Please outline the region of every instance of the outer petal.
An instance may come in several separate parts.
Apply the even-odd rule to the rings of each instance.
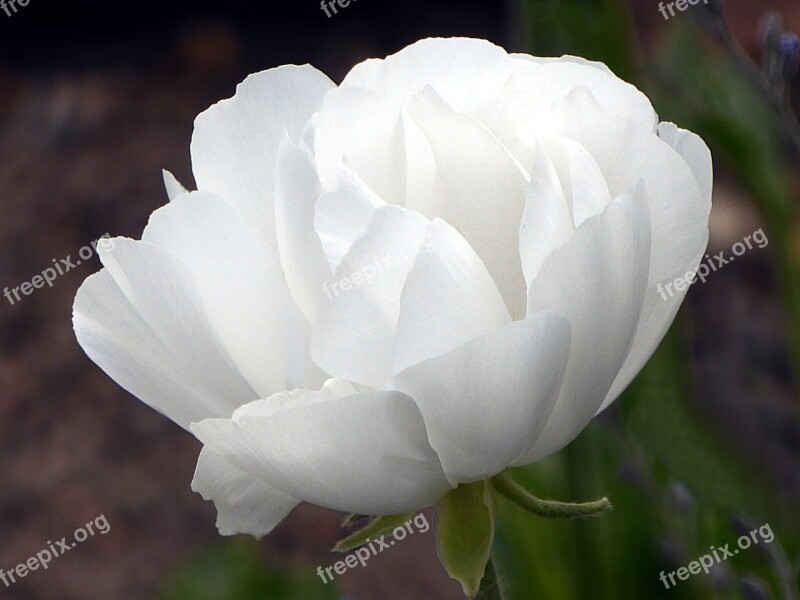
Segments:
[[[171,201],[183,194],[188,193],[188,191],[177,179],[170,171],[164,170],[163,169],[162,174],[166,191],[169,199]]]
[[[604,213],[586,221],[567,244],[554,252],[545,262],[536,280],[531,283],[529,294],[529,314],[556,309],[568,319],[572,327],[573,340],[564,387],[547,425],[531,450],[518,464],[525,464],[545,457],[560,449],[581,432],[595,414],[627,356],[635,335],[644,300],[649,271],[650,233],[646,197],[641,187],[632,194],[621,197],[609,204]]]
[[[662,281],[670,281],[679,274],[683,275],[707,240],[709,201],[703,196],[693,172],[679,154],[652,132],[643,128],[633,121],[621,119],[605,111],[587,91],[581,88],[555,104],[542,125],[583,145],[594,158],[604,175],[612,198],[624,194],[643,181],[646,187],[652,224],[651,287]]]
[[[677,290],[674,296],[666,300],[659,293],[658,283],[665,284],[675,280],[666,280],[655,283],[651,280],[650,297],[638,329],[634,344],[626,361],[599,411],[601,411],[611,404],[630,383],[650,358],[672,323],[688,291],[688,288],[681,292]],[[707,213],[710,209],[713,184],[713,165],[710,152],[704,142],[696,135],[668,123],[661,123],[659,127],[659,136],[680,154],[691,169],[700,188],[702,195],[701,205]],[[695,242],[695,255],[685,272],[694,271],[701,261],[707,245],[707,226],[706,234],[700,243]]]
[[[286,388],[288,343],[302,343],[302,336],[292,334],[286,326],[290,314],[297,311],[288,292],[277,258],[266,251],[240,214],[218,197],[203,192],[194,192],[180,197],[153,213],[142,237],[144,242],[160,247],[180,260],[185,273],[191,277],[207,308],[208,319],[223,344],[259,396],[264,397]]]
[[[519,54],[512,54],[513,59],[536,64],[543,68],[532,76],[537,78],[541,86],[536,100],[548,104],[570,93],[574,88],[579,86],[587,88],[605,109],[615,115],[633,120],[650,130],[654,130],[658,122],[657,116],[647,96],[631,84],[617,77],[605,64],[573,56],[563,56],[559,58],[547,57],[535,57]]]
[[[662,135],[676,144],[677,150],[651,132],[631,120],[621,119],[605,111],[586,90],[578,89],[569,96],[556,103],[538,125],[523,135],[534,135],[544,130],[576,141],[589,151],[602,171],[612,195],[618,195],[643,180],[647,190],[652,226],[650,273],[642,316],[631,351],[603,405],[607,406],[627,386],[656,348],[677,313],[682,297],[676,297],[666,303],[657,291],[658,286],[670,282],[696,268],[707,244],[711,172],[710,156],[701,141],[693,135],[661,127]],[[526,267],[526,278],[530,275],[533,269]],[[691,161],[691,169],[681,152]],[[531,220],[530,226],[536,229],[536,222]]]
[[[212,417],[228,417],[235,408],[258,397],[236,366],[219,340],[209,319],[199,291],[180,263],[168,253],[151,245],[121,238],[113,238],[113,251],[102,245],[97,250],[107,268],[88,278],[78,292],[74,306],[74,328],[79,342],[88,356],[121,386],[183,427],[188,428],[191,421]]]
[[[192,485],[192,490],[202,495],[205,500],[213,500],[218,510],[217,527],[221,535],[248,534],[259,538],[268,534],[301,502],[273,488],[233,466],[218,454],[208,448],[204,448],[200,455]]]
[[[335,86],[325,75],[309,66],[285,66],[249,76],[237,89],[236,95],[211,107],[197,118],[191,146],[193,169],[199,190],[216,193],[235,206],[244,216],[268,247],[275,248],[275,230],[273,200],[275,185],[275,166],[283,131],[287,130],[292,140],[299,141],[310,118],[319,108],[325,94]]]
[[[414,397],[424,417],[431,445],[436,451],[451,482],[460,483],[482,480],[501,472],[529,448],[546,423],[560,390],[569,354],[570,330],[568,322],[553,313],[545,313],[518,322],[469,343],[443,356],[431,359],[412,367],[395,377],[392,386]]]
[[[663,122],[658,125],[658,136],[676,151],[686,162],[692,171],[699,186],[705,203],[709,209],[712,197],[713,185],[713,165],[711,153],[704,141],[697,135],[689,131],[682,129],[671,123]]]
[[[231,420],[213,419],[194,424],[191,429],[207,446],[244,471],[294,497],[322,506],[344,511],[377,515],[409,512],[431,504],[450,489],[437,456],[429,446],[422,418],[412,399],[396,391],[347,395],[347,385],[332,380],[319,392],[299,390],[257,402],[238,411]]]

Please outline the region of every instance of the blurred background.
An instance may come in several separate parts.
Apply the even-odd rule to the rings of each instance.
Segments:
[[[762,227],[770,240],[693,287],[674,329],[633,386],[572,445],[547,461],[514,473],[541,496],[582,501],[608,495],[616,510],[591,521],[550,522],[532,518],[501,501],[495,560],[512,600],[770,598],[797,599],[800,559],[800,242],[798,153],[787,135],[791,130],[742,64],[742,50],[758,64],[766,60],[762,19],[771,9],[780,12],[787,30],[800,30],[798,0],[727,0],[728,22],[742,49],[697,23],[687,11],[665,21],[654,0],[452,0],[358,0],[329,19],[315,0],[239,2],[31,2],[10,17],[0,11],[0,286],[14,288],[106,233],[139,238],[151,212],[166,202],[160,169],[171,169],[185,184],[192,182],[188,150],[194,116],[214,102],[231,94],[247,73],[287,63],[312,63],[338,81],[358,60],[389,54],[422,37],[464,35],[487,38],[511,50],[547,55],[576,54],[603,61],[650,96],[661,117],[702,134],[713,150],[717,175],[709,252],[716,255]],[[217,536],[214,507],[189,490],[200,443],[120,389],[84,356],[71,333],[71,303],[80,282],[101,266],[94,257],[14,305],[0,298],[0,567],[7,571],[102,513],[111,528],[8,588],[0,582],[0,598],[48,600],[249,600],[253,599],[452,600],[464,597],[436,560],[432,533],[419,533],[326,586],[313,572],[339,559],[328,552],[339,537],[342,514],[302,505],[264,542]],[[767,523],[776,537],[668,590],[658,577]]]

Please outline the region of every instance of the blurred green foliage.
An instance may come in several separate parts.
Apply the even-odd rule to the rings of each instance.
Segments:
[[[168,579],[156,600],[340,600],[342,595],[333,583],[325,584],[311,573],[299,574],[268,568],[259,544],[253,539],[242,537],[223,541],[189,561]]]

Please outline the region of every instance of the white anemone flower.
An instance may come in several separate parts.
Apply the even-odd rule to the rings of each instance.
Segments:
[[[285,66],[249,76],[231,97],[198,116],[190,149],[197,191],[188,192],[166,172],[170,203],[153,213],[140,241],[117,237],[100,255],[105,269],[87,279],[74,302],[74,329],[87,355],[125,389],[196,436],[204,444],[192,488],[216,503],[220,533],[268,534],[300,501],[365,515],[400,515],[435,503],[458,485],[490,479],[508,468],[539,461],[567,445],[624,390],[653,353],[674,319],[686,291],[664,301],[656,287],[695,270],[706,250],[712,183],[711,155],[700,137],[659,120],[646,96],[601,65],[575,57],[545,58],[511,54],[485,40],[428,38],[384,60],[368,60],[356,66],[339,86],[311,66]]]

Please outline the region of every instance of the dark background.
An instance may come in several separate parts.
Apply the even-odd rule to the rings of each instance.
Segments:
[[[328,19],[315,0],[273,2],[32,2],[10,18],[0,11],[0,285],[14,287],[107,232],[139,238],[151,212],[166,201],[160,170],[166,167],[192,188],[188,147],[194,117],[212,103],[230,95],[246,74],[286,63],[312,63],[338,81],[357,61],[393,52],[421,37],[463,35],[487,38],[512,50],[527,50],[531,32],[515,2],[358,0]],[[72,299],[81,281],[101,266],[95,258],[12,307],[0,297],[0,568],[10,569],[44,547],[45,540],[58,539],[103,513],[112,527],[108,536],[92,538],[42,571],[35,572],[9,590],[0,585],[0,598],[48,600],[140,599],[154,597],[203,548],[216,548],[215,509],[189,490],[199,445],[192,437],[121,390],[86,358],[74,340],[70,319]],[[745,259],[690,295],[687,317],[698,410],[747,461],[769,474],[767,487],[796,502],[800,488],[800,445],[785,323],[768,252]],[[353,599],[459,599],[459,588],[441,571],[430,534],[413,538],[344,578],[342,586]],[[301,570],[331,563],[341,515],[303,505],[257,548],[271,568]],[[757,208],[730,168],[719,165],[711,248],[724,249],[761,226]],[[767,7],[782,9],[786,22],[800,28],[800,8],[796,2],[729,1],[732,24],[748,50],[757,56],[756,21]],[[652,57],[666,28],[653,1],[632,3],[639,57]]]

